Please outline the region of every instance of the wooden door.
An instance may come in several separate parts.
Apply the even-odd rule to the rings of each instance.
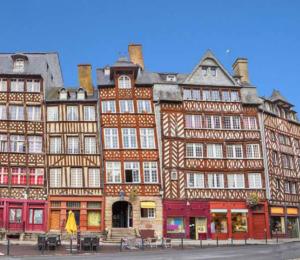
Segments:
[[[60,211],[58,210],[52,210],[50,216],[50,229],[53,230],[60,230]]]
[[[265,219],[265,215],[263,214],[255,214],[254,212],[253,217],[253,238],[256,239],[264,239],[265,237],[265,231],[264,231],[266,227]]]
[[[0,228],[4,227],[4,212],[3,214],[4,210],[3,208],[0,208]]]

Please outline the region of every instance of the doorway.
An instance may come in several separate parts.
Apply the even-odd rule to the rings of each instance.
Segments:
[[[206,239],[207,237],[207,218],[203,217],[192,217],[191,216],[189,225],[190,227],[190,238],[193,239],[199,240],[201,235],[201,239]]]
[[[287,234],[289,238],[298,238],[299,236],[299,229],[298,218],[296,217],[287,217]]]
[[[112,206],[112,226],[116,228],[125,228],[132,227],[132,206],[129,202],[125,201],[117,201],[119,202],[115,202]]]

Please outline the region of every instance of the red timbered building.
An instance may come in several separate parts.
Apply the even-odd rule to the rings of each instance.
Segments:
[[[91,75],[91,65],[78,65],[80,88],[53,88],[48,92],[46,97],[47,109],[47,160],[49,184],[49,223],[48,227],[50,231],[64,231],[69,210],[74,212],[78,230],[83,231],[101,231],[104,229],[103,214],[104,214],[103,207],[104,205],[102,187],[103,183],[100,172],[101,162],[101,148],[99,144],[100,137],[99,134],[97,105],[98,99],[98,92],[93,90]]]
[[[300,124],[297,118],[296,113],[293,109],[293,105],[288,102],[276,89],[270,98],[262,98],[264,103],[261,107],[261,119],[265,129],[262,129],[264,151],[265,153],[266,175],[268,179],[268,192],[270,219],[271,231],[273,236],[280,236],[294,238],[299,236],[299,208],[300,198],[299,194],[300,182]]]
[[[133,235],[145,230],[149,234],[154,232],[160,236],[162,232],[162,209],[160,183],[159,158],[158,144],[153,103],[153,97],[151,73],[144,71],[141,45],[129,45],[130,61],[122,57],[112,66],[97,70],[97,84],[99,89],[101,136],[103,145],[105,208],[105,224],[111,238],[126,234]]]
[[[158,106],[157,114],[161,119],[161,123],[162,157],[162,174],[164,182],[164,216],[163,227],[165,236],[174,237],[202,238],[225,239],[264,238],[269,231],[268,216],[268,210],[266,198],[263,157],[261,143],[260,126],[258,120],[258,106],[261,102],[256,93],[256,88],[248,82],[247,59],[237,59],[234,65],[235,77],[229,74],[209,50],[189,75],[176,74],[160,75],[166,80],[154,85],[154,96]]]
[[[21,54],[0,54],[0,228],[5,230],[7,235],[23,235],[27,233],[46,231],[47,221],[47,196],[45,172],[45,118],[44,95],[45,91],[55,85],[59,86],[63,85],[58,56],[56,53],[23,53]]]

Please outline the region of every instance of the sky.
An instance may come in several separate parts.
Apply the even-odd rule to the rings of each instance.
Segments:
[[[0,19],[1,34],[0,39],[0,52],[35,52],[54,51],[59,52],[65,86],[78,86],[77,71],[77,64],[84,63],[92,63],[95,83],[95,69],[115,62],[119,57],[127,54],[127,47],[129,43],[142,43],[146,69],[150,71],[190,73],[207,49],[211,49],[222,64],[230,71],[233,63],[237,57],[247,57],[249,61],[249,73],[251,83],[258,87],[259,96],[270,96],[273,89],[279,89],[288,100],[300,110],[300,1],[294,0],[250,0],[246,1],[236,0],[216,0],[212,1],[202,0],[164,0],[116,0],[112,1],[92,0],[53,0],[49,1],[35,0],[0,0],[0,7],[1,12]]]

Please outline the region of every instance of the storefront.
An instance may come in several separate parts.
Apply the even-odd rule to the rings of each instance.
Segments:
[[[270,209],[270,221],[272,236],[276,237],[299,238],[299,209],[294,207],[285,207],[271,206]]]
[[[236,239],[243,239],[247,238],[262,239],[269,235],[268,228],[268,220],[267,207],[266,203],[262,203],[250,209],[245,202],[239,202],[235,201],[231,202],[223,202],[217,201],[215,202],[210,202],[210,227],[212,239],[227,239],[231,238]]]
[[[26,200],[6,199],[2,199],[0,207],[0,227],[11,233],[38,232],[42,232],[46,231],[47,227],[47,202],[40,200]]]
[[[67,219],[69,211],[72,211],[74,213],[76,222],[79,230],[82,231],[100,231],[104,229],[103,218],[104,213],[102,208],[103,206],[103,197],[89,197],[91,198],[83,197],[62,197],[50,196],[49,215],[49,230],[54,231],[64,231],[65,226]]]
[[[169,201],[164,201],[164,224],[163,222],[164,230],[164,236],[176,238],[183,237],[194,239],[205,239],[210,238],[210,230],[208,224],[210,220],[209,215],[209,202],[189,201]]]

